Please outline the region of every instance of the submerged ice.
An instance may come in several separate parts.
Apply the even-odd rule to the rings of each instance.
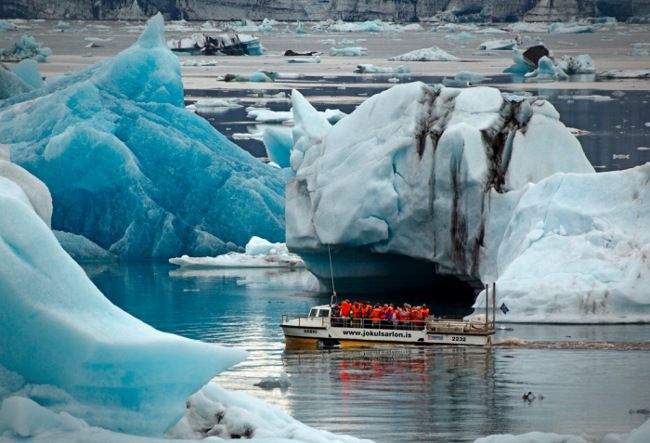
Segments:
[[[328,244],[334,252],[336,279],[359,278],[404,271],[395,265],[411,259],[409,269],[422,265],[422,275],[433,272],[476,282],[497,282],[499,297],[511,307],[508,318],[554,321],[580,318],[584,321],[637,321],[650,315],[650,299],[641,288],[647,287],[650,271],[647,258],[650,242],[642,224],[650,217],[647,189],[648,166],[613,174],[595,174],[578,141],[560,121],[558,111],[545,100],[499,93],[497,89],[485,87],[462,89],[435,87],[414,83],[395,87],[369,99],[332,127],[295,91],[293,95],[294,128],[291,164],[296,176],[287,185],[287,245],[304,258],[307,266],[327,285],[329,273],[327,262]]]
[[[166,46],[162,19],[153,19],[137,43],[111,60],[98,63],[77,74],[49,82],[47,86],[5,101],[0,107],[0,142],[10,145],[12,159],[46,183],[54,200],[53,227],[58,230],[81,235],[113,254],[123,257],[170,257],[187,253],[193,255],[217,255],[244,245],[254,233],[275,242],[284,239],[283,173],[260,162],[230,142],[204,119],[184,110],[180,68],[177,59]]]

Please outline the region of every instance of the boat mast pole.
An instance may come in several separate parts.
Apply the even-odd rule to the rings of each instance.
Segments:
[[[493,318],[492,316],[493,322],[493,326],[495,329],[496,325],[496,284],[497,283],[493,282],[492,299],[492,304]]]
[[[485,299],[485,326],[486,330],[489,326],[489,314],[488,307],[489,301],[488,303],[489,297],[489,284],[485,284],[485,292],[486,290]]]
[[[334,279],[333,274],[333,269],[331,252],[331,248],[329,244],[328,245],[328,252],[329,264],[331,280],[332,289],[331,304],[332,306],[336,305],[337,300],[337,296],[336,292]]]

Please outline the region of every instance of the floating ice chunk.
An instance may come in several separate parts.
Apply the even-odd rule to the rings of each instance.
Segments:
[[[174,438],[185,437],[204,438],[208,435],[226,439],[237,438],[250,438],[273,441],[283,441],[294,440],[299,442],[310,443],[338,442],[343,443],[372,443],[368,440],[360,440],[353,437],[334,434],[309,427],[293,419],[276,406],[270,405],[255,397],[239,392],[228,391],[214,383],[210,383],[188,399],[188,411],[184,418],[170,432],[168,436]]]
[[[644,225],[650,214],[650,195],[646,185],[650,177],[650,163],[633,169],[595,174],[557,174],[527,188],[518,200],[503,236],[507,240],[499,246],[497,268],[498,303],[505,303],[510,309],[507,315],[499,314],[506,321],[563,322],[626,322],[647,321],[650,316],[650,298],[645,290],[650,282],[650,264],[647,257],[650,250],[650,235]]]
[[[503,29],[491,27],[487,27],[474,31],[472,31],[476,34],[506,34],[509,32]]]
[[[28,94],[4,101],[0,106],[0,143],[11,144],[12,160],[29,170],[49,186],[57,210],[52,220],[55,229],[82,235],[120,257],[169,257],[188,253],[196,255],[215,255],[227,252],[232,245],[244,245],[254,231],[276,242],[284,239],[284,178],[278,170],[263,164],[229,141],[204,119],[185,110],[180,68],[177,57],[168,49],[164,41],[162,18],[153,20],[138,42],[111,60],[100,62],[79,73],[60,79]],[[201,174],[195,174],[197,165],[201,165]],[[224,213],[224,204],[232,209]]]
[[[18,41],[14,43],[13,47],[0,50],[0,59],[15,60],[20,60],[28,58],[33,58],[38,62],[42,62],[46,61],[47,57],[53,53],[49,47],[42,47],[40,43],[35,40],[32,36],[25,34],[20,37]]]
[[[483,42],[479,45],[479,49],[484,50],[510,50],[514,48],[517,43],[513,40],[492,40]]]
[[[460,59],[437,47],[433,46],[434,47],[420,49],[389,58],[389,60],[396,61],[455,61]]]
[[[588,95],[583,95],[577,94],[579,95],[559,95],[557,99],[568,100],[582,100],[598,102],[606,102],[616,100],[612,97],[607,95],[594,94]]]
[[[10,69],[15,74],[20,78],[32,88],[36,89],[42,87],[44,84],[42,77],[38,70],[38,65],[36,61],[31,59],[27,59],[21,61]]]
[[[244,253],[233,252],[215,257],[191,257],[185,256],[168,259],[170,263],[186,268],[196,269],[207,268],[241,268],[274,267],[300,267],[304,266],[302,259],[298,255],[290,253],[284,243],[272,243],[259,237],[253,236],[247,244]]]
[[[545,56],[538,60],[538,67],[534,71],[525,74],[526,80],[539,81],[549,81],[564,80],[568,78],[568,75],[559,67],[555,64],[553,60]]]
[[[477,37],[467,32],[459,32],[461,33],[454,34],[450,34],[446,36],[447,39],[459,41],[464,41],[475,40]]]
[[[71,28],[71,25],[68,23],[64,21],[58,21],[58,23],[57,24],[52,27],[62,32]]]
[[[5,20],[0,20],[0,31],[14,31],[18,29],[18,27],[16,25]]]
[[[598,76],[603,78],[614,79],[650,79],[650,69],[641,69],[637,70],[612,70],[599,73]]]
[[[24,81],[17,75],[11,71],[6,69],[0,63],[0,100],[2,100],[28,92],[34,89]]]
[[[263,389],[268,390],[274,389],[278,388],[282,390],[286,390],[291,384],[289,380],[288,375],[283,371],[279,377],[273,376],[269,376],[264,378],[259,382],[254,385]]]
[[[650,56],[650,43],[636,43],[632,44],[633,49],[632,50],[632,54],[633,56],[642,57],[646,57]]]
[[[468,71],[461,71],[454,76],[454,80],[459,82],[478,83],[485,81],[488,78],[479,73]]]
[[[259,122],[268,123],[280,123],[284,122],[291,121],[293,117],[292,111],[273,111],[268,109],[252,108],[247,108],[247,117],[255,119],[255,121]]]
[[[215,60],[209,60],[205,59],[203,60],[181,60],[180,63],[181,66],[196,66],[200,67],[211,66],[215,66],[219,63]]]
[[[557,22],[549,25],[548,30],[549,33],[559,34],[576,33],[593,33],[594,29],[590,26],[583,25],[579,25],[575,22],[571,23]]]
[[[331,32],[379,32],[396,29],[391,25],[380,20],[373,20],[375,21],[353,22],[345,22],[339,21],[329,26],[328,29]]]
[[[363,56],[367,55],[368,49],[364,47],[360,47],[347,47],[341,48],[331,47],[329,53],[333,56]]]
[[[438,30],[441,30],[449,32],[477,31],[480,28],[475,24],[469,23],[465,24],[449,23],[438,26]]]
[[[320,56],[316,56],[312,57],[295,57],[288,59],[287,60],[288,63],[297,63],[301,64],[312,63],[317,64],[321,62],[321,60]]]
[[[266,83],[275,81],[276,73],[268,71],[257,71],[250,74],[226,74],[222,79],[226,82],[230,82],[234,81],[241,82],[249,82]]]
[[[391,67],[387,67],[370,64],[359,64],[354,72],[357,73],[375,73],[398,74],[411,74],[411,69],[407,67],[403,66]]]
[[[113,254],[109,252],[95,243],[80,235],[55,230],[54,233],[57,239],[65,251],[78,262],[95,262],[116,261],[118,258]]]
[[[239,99],[235,98],[224,99],[218,98],[204,98],[196,101],[195,105],[197,112],[203,113],[214,112],[223,112],[227,110],[241,108],[244,106],[239,103]]]
[[[245,352],[190,340],[157,331],[112,305],[90,281],[82,269],[64,252],[51,231],[30,206],[22,189],[12,181],[0,177],[0,260],[0,300],[3,307],[0,325],[0,365],[24,377],[26,383],[47,384],[63,389],[74,398],[74,414],[92,424],[129,432],[162,435],[184,412],[184,399],[220,371],[244,358]]]
[[[510,31],[518,33],[548,33],[548,25],[543,23],[519,22],[517,22],[510,25]]]
[[[524,74],[529,72],[534,69],[524,60],[523,55],[523,51],[522,51],[514,47],[513,54],[513,59],[514,63],[503,71],[507,73],[518,74]]]
[[[263,133],[262,138],[269,159],[274,162],[282,168],[286,168],[290,166],[290,153],[293,142],[292,132],[290,128],[286,128],[266,127]]]
[[[564,55],[557,63],[557,66],[569,75],[582,74],[591,74],[595,73],[595,67],[592,58],[587,54],[581,54],[583,55],[571,56]]]

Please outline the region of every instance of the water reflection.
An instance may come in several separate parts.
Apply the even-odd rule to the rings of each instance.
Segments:
[[[650,388],[647,382],[650,353],[646,350],[568,349],[535,349],[523,347],[467,348],[453,347],[398,347],[297,351],[286,350],[279,322],[283,312],[306,312],[310,306],[328,302],[329,296],[305,292],[280,284],[265,288],[260,284],[239,284],[244,280],[276,279],[274,271],[269,278],[266,270],[228,271],[178,274],[174,267],[158,264],[120,265],[91,268],[93,281],[117,305],[159,329],[206,341],[244,348],[250,353],[247,360],[215,378],[222,386],[251,394],[277,405],[308,425],[383,442],[470,442],[481,436],[496,433],[525,433],[533,430],[574,434],[587,433],[599,437],[609,432],[628,432],[645,421],[647,416],[627,412],[650,407]],[[497,332],[497,339],[516,338],[556,342],[569,341],[650,341],[650,325],[515,325]],[[283,372],[287,374],[290,384],[287,389],[263,389],[256,385],[266,377],[280,377]],[[530,391],[544,394],[544,400],[524,401],[521,394]]]

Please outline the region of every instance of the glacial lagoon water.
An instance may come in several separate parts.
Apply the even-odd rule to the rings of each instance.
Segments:
[[[649,366],[650,325],[502,325],[496,339],[517,338],[566,346],[566,350],[527,346],[497,346],[486,349],[444,347],[426,348],[362,348],[350,350],[286,350],[279,322],[284,312],[305,312],[312,305],[329,302],[329,295],[304,291],[304,271],[245,270],[182,271],[170,265],[142,263],[113,265],[86,265],[86,272],[111,301],[126,311],[159,329],[199,340],[244,348],[250,353],[248,360],[217,376],[215,380],[225,388],[243,391],[277,405],[299,420],[314,427],[382,442],[468,442],[488,434],[539,431],[588,435],[598,437],[611,432],[628,432],[649,418],[643,413],[629,412],[650,407]],[[265,377],[279,377],[283,372],[289,376],[290,384],[287,388],[263,389],[255,385]],[[582,341],[619,343],[609,349],[589,349],[571,345]],[[521,398],[528,390],[545,396],[530,403]],[[630,342],[645,344],[636,350],[625,350]]]

